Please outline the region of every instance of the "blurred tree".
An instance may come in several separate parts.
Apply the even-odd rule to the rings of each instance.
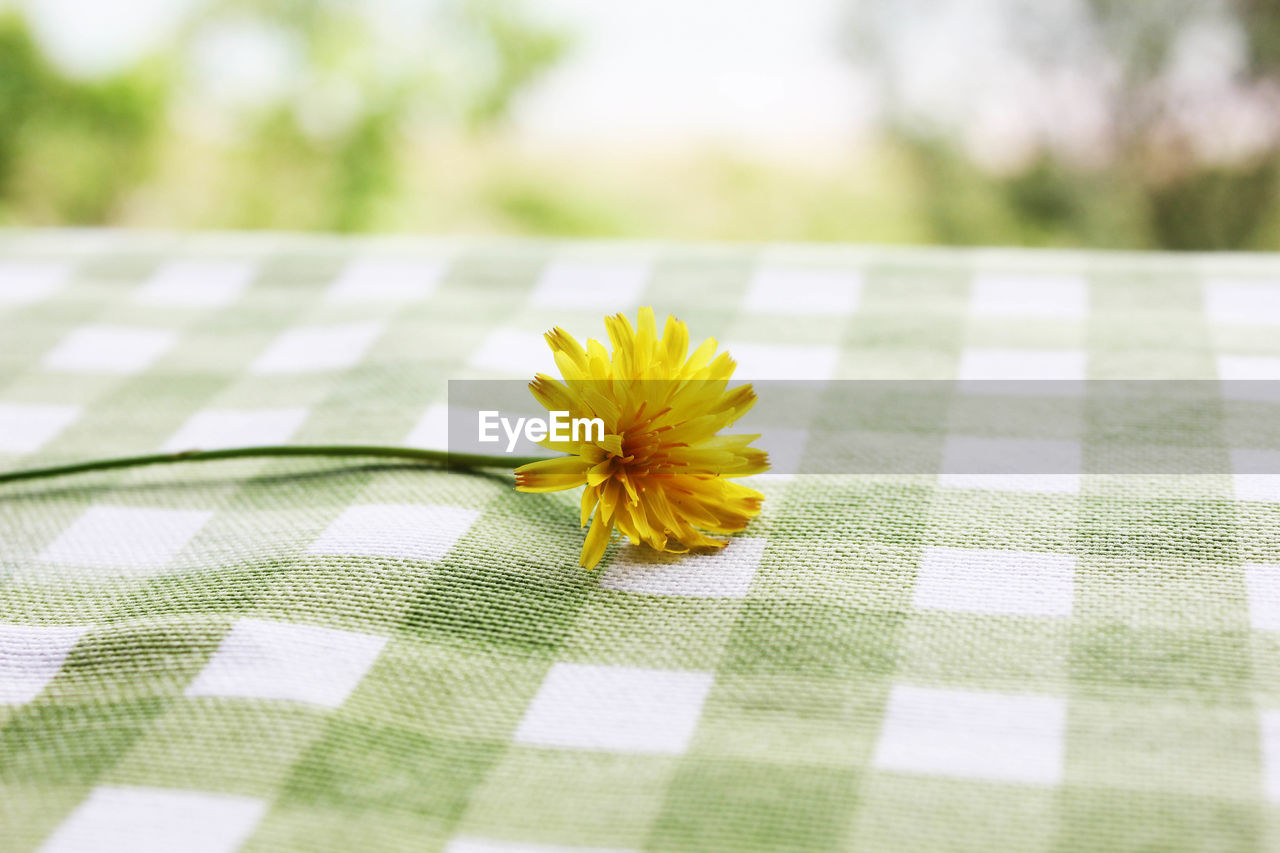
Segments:
[[[1018,220],[1013,235],[1036,242],[1137,246],[1150,244],[1177,249],[1280,248],[1280,237],[1271,226],[1280,206],[1280,0],[1169,0],[1144,4],[1129,0],[1002,0],[965,9],[992,13],[950,19],[959,28],[947,49],[955,53],[954,75],[932,80],[932,98],[921,98],[920,65],[931,60],[918,50],[919,33],[948,0],[863,0],[853,15],[853,49],[879,79],[889,134],[912,152],[925,179],[924,192],[940,237],[953,242],[992,242],[991,221],[956,214],[955,194],[984,189]],[[1014,140],[1010,153],[998,151],[1001,132]],[[982,126],[994,114],[999,131]]]
[[[455,0],[421,7],[403,31],[361,0],[201,0],[160,54],[120,73],[96,80],[73,79],[46,60],[18,12],[0,13],[0,222],[103,224],[116,218],[132,196],[147,196],[145,183],[158,165],[168,168],[168,181],[189,182],[190,172],[211,173],[195,206],[218,225],[360,231],[386,224],[400,193],[403,168],[418,155],[415,140],[435,123],[464,125],[480,135],[501,124],[526,88],[560,59],[570,44],[567,36],[534,20],[522,2]],[[178,113],[213,135],[197,139],[170,125]],[[263,70],[236,52],[259,47],[274,53]],[[217,90],[239,74],[240,100]],[[412,34],[437,32],[436,40],[415,44]]]
[[[418,67],[393,75],[379,66],[377,36],[358,3],[347,0],[254,0],[215,0],[195,15],[180,38],[178,50],[189,56],[200,52],[202,40],[229,33],[243,39],[259,38],[275,44],[297,66],[286,69],[287,79],[277,92],[242,92],[245,103],[221,105],[233,130],[236,168],[232,170],[231,221],[246,227],[318,228],[341,231],[363,231],[375,225],[379,201],[395,189],[403,115],[412,93],[424,87]]]
[[[500,122],[508,116],[518,95],[564,56],[571,43],[566,33],[533,22],[519,6],[502,0],[467,0],[460,9],[462,20],[482,37],[482,48],[485,55],[484,70],[479,76],[480,84],[470,98],[469,118],[473,127],[488,128]]]
[[[245,167],[239,178],[239,218],[251,226],[313,227],[343,231],[362,231],[380,225],[380,211],[395,198],[405,159],[415,156],[408,125],[417,118],[446,115],[452,109],[476,132],[484,132],[506,118],[521,92],[558,61],[569,45],[566,37],[533,21],[520,3],[470,0],[447,5],[430,23],[448,34],[447,42],[459,56],[432,57],[424,45],[420,54],[402,58],[388,55],[374,20],[358,0],[253,0],[219,0],[194,19],[185,37],[188,46],[219,26],[246,19],[297,46],[298,63],[292,84],[271,100],[239,114]],[[261,180],[263,175],[286,175],[294,194],[282,198],[274,182]]]
[[[168,95],[163,72],[152,63],[95,82],[71,79],[50,65],[35,45],[22,18],[10,12],[0,17],[0,136],[0,217],[31,222],[89,224],[105,221],[115,212],[127,194],[152,168]]]

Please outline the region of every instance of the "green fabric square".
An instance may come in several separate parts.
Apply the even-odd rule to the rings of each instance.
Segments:
[[[346,853],[357,850],[367,853],[400,853],[407,850],[441,850],[453,833],[453,819],[414,811],[401,811],[373,806],[362,808],[336,808],[291,800],[276,801],[239,853],[274,853],[281,850],[296,850],[311,853]]]
[[[164,712],[157,714],[118,760],[99,777],[99,784],[168,788],[197,791],[216,791],[273,799],[290,776],[295,763],[326,727],[323,711],[292,701],[203,698],[171,704]]]
[[[885,675],[893,671],[899,654],[899,635],[906,618],[903,614],[835,604],[778,600],[774,601],[747,601],[729,643],[723,666],[727,672],[769,675],[798,674],[814,677]]]
[[[577,527],[577,518],[560,496],[522,495],[501,491],[478,525],[487,533],[484,539],[472,538],[459,544],[453,555],[438,565],[430,582],[409,609],[402,623],[404,631],[451,645],[462,642],[517,648],[539,653],[551,651],[562,643],[597,580],[576,565],[583,534]]]
[[[1078,626],[1072,645],[1070,665],[1071,677],[1077,691],[1116,689],[1150,689],[1189,693],[1205,693],[1220,700],[1233,700],[1248,689],[1251,678],[1247,632],[1215,632],[1137,628],[1118,623]]]
[[[1208,704],[1191,699],[1173,702],[1164,692],[1146,692],[1122,699],[1095,699],[1079,696],[1070,703],[1071,752],[1068,761],[1068,785],[1188,795],[1206,799],[1248,801],[1256,794],[1261,771],[1258,750],[1257,711],[1244,696],[1238,704]],[[1169,773],[1171,767],[1196,768],[1192,773]]]
[[[335,716],[322,735],[294,765],[282,788],[281,801],[286,804],[305,804],[318,809],[359,814],[365,810],[411,812],[424,818],[451,823],[457,820],[467,807],[471,790],[482,781],[506,746],[477,740],[467,741],[428,736],[403,727],[372,724]]]
[[[1260,809],[1255,805],[1226,798],[1186,795],[1102,787],[1072,787],[1063,792],[1062,831],[1054,846],[1056,851],[1090,851],[1099,849],[1181,851],[1236,851],[1264,849]]]
[[[642,849],[646,846],[677,765],[678,759],[580,750],[535,749],[513,746],[473,794],[467,814],[459,827],[459,834],[548,845]]]
[[[550,652],[560,646],[588,595],[588,576],[583,573],[548,576],[546,564],[534,559],[504,553],[499,559],[485,559],[480,567],[446,563],[405,615],[402,628],[406,632],[450,645],[463,642],[514,648],[536,653]]]
[[[1188,562],[1216,565],[1233,565],[1237,554],[1234,510],[1230,503],[1218,501],[1145,500],[1120,502],[1114,499],[1102,500],[1086,497],[1081,499],[1080,542],[1083,553],[1110,558],[1142,558],[1159,563]]]
[[[900,654],[896,672],[898,680],[919,684],[954,684],[974,688],[1020,693],[1063,694],[1069,683],[1073,635],[1069,621],[1053,617],[918,611],[904,626],[900,635]]]
[[[359,721],[372,727],[393,726],[397,729],[452,741],[509,742],[528,703],[546,675],[547,664],[538,657],[448,647],[412,638],[398,638],[389,644],[353,696],[344,704],[343,715],[354,725]]]
[[[1053,788],[990,782],[981,780],[943,778],[876,773],[863,780],[858,808],[851,830],[841,849],[898,851],[903,850],[940,850],[980,852],[1004,848],[1031,851],[1052,851],[1057,836],[1059,792]]]
[[[651,849],[677,851],[724,851],[769,850],[824,851],[838,848],[845,829],[857,807],[858,775],[852,770],[802,766],[788,767],[739,761],[705,760],[682,767],[672,782],[664,808],[658,819],[649,845]]]
[[[1211,314],[1213,286],[1280,281],[1274,256],[1190,256],[831,246],[682,246],[295,235],[0,232],[0,262],[51,262],[71,269],[65,286],[30,304],[0,303],[0,403],[77,406],[74,419],[32,452],[0,450],[4,470],[158,449],[201,409],[306,408],[294,443],[403,443],[453,379],[491,374],[468,365],[499,328],[535,335],[554,325],[603,339],[602,307],[551,308],[531,298],[549,263],[594,254],[652,265],[641,299],[688,322],[695,339],[829,348],[836,379],[881,379],[854,408],[831,382],[823,399],[773,383],[758,385],[770,428],[809,429],[805,475],[752,478],[767,500],[746,533],[766,543],[744,598],[648,595],[609,588],[609,566],[629,546],[613,543],[596,573],[579,569],[578,493],[515,494],[508,471],[472,473],[373,459],[240,460],[88,474],[0,488],[0,642],[36,625],[87,627],[67,657],[38,646],[0,648],[0,850],[36,850],[99,784],[257,798],[267,808],[243,851],[438,850],[460,837],[520,845],[638,850],[1270,850],[1280,838],[1266,721],[1280,705],[1280,632],[1268,630],[1267,566],[1280,565],[1280,504],[1238,500],[1229,452],[1275,445],[1272,405],[1218,400],[1206,381],[1194,406],[1176,406],[1139,387],[1089,385],[1083,398],[955,396],[952,384],[966,349],[1078,350],[1092,379],[1215,380],[1220,356],[1277,357],[1280,341],[1272,326],[1222,322]],[[878,767],[890,692],[911,685],[923,690],[1044,696],[1066,707],[1061,784],[1011,783]],[[609,728],[660,725],[664,702],[695,717],[695,733],[679,756],[516,745],[514,738],[555,664],[693,671],[707,696],[651,695],[609,706]],[[245,617],[386,638],[376,659],[353,671],[338,645],[318,662],[358,685],[338,706],[183,695],[233,626]],[[1053,615],[1020,615],[917,597],[919,566],[932,547],[1062,555],[1075,569]],[[93,505],[214,512],[170,564],[99,573],[40,556]],[[955,487],[935,475],[949,436],[1078,440],[1084,465],[1077,493]],[[309,553],[312,545],[352,506],[430,504],[479,514],[441,559],[353,554]],[[43,360],[77,327],[102,324],[173,330],[174,347],[136,374],[48,370]],[[757,271],[769,267],[827,270],[862,283],[857,308],[849,314],[768,316],[746,304]],[[376,323],[378,336],[352,367],[259,375],[250,367],[283,334],[302,326]],[[253,282],[230,303],[207,309],[137,301],[141,286],[162,265],[196,258],[249,264]],[[1089,295],[1083,317],[975,313],[972,281],[993,273],[1038,288],[1040,276],[1079,276]],[[352,261],[443,259],[443,276],[426,297],[404,301],[331,301],[329,289]],[[1093,473],[1173,459],[1188,476]],[[1017,718],[976,734],[944,731],[939,742],[1017,735]],[[240,664],[307,653],[267,639]],[[12,674],[35,661],[37,695]]]
[[[593,593],[582,608],[573,627],[557,653],[561,660],[666,669],[715,670],[738,616],[738,607],[724,600],[662,596],[663,606],[657,607],[653,596],[602,589]]]
[[[36,849],[85,798],[89,791],[91,780],[70,781],[65,784],[54,782],[34,782],[30,777],[26,780],[10,782],[0,779],[0,839],[7,849],[24,851]]]
[[[9,785],[47,784],[81,786],[92,783],[119,760],[148,728],[152,720],[166,709],[172,700],[166,697],[152,696],[116,700],[94,696],[80,700],[38,701],[13,711],[0,728],[0,782]]]
[[[925,534],[924,517],[932,497],[932,491],[924,486],[887,484],[826,490],[820,497],[800,492],[787,500],[786,523],[776,525],[776,538],[795,542],[797,547],[820,545],[823,540],[838,542],[847,546],[913,545],[922,541]]]
[[[858,768],[870,761],[883,712],[887,689],[886,679],[871,677],[814,677],[806,674],[742,675],[728,673],[719,675],[704,708],[691,763],[710,756],[764,765],[794,765],[809,768]]]

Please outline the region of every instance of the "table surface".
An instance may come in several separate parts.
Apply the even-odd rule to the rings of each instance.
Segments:
[[[1276,849],[1280,836],[1280,487],[1276,477],[1079,477],[1014,487],[920,476],[814,475],[757,478],[765,511],[720,554],[658,560],[615,541],[597,572],[580,570],[576,494],[519,495],[506,477],[365,460],[277,459],[185,464],[0,486],[0,850],[447,850],[456,853],[565,850]],[[600,338],[603,314],[649,305],[726,344],[746,378],[951,379],[979,366],[1079,379],[1280,377],[1280,257],[799,246],[500,242],[279,235],[0,231],[0,469],[213,444],[283,443],[438,444],[448,379],[528,376],[551,363],[539,333],[553,325]],[[1104,436],[1086,424],[1079,441],[1086,456]]]

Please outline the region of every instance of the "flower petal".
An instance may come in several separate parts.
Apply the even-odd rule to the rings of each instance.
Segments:
[[[580,565],[589,570],[594,568],[604,555],[611,537],[613,526],[611,522],[604,520],[602,514],[597,512],[585,540],[580,556]]]
[[[600,563],[615,528],[633,542],[671,553],[727,544],[720,536],[740,531],[759,513],[763,495],[731,480],[768,469],[768,454],[752,445],[759,435],[721,434],[752,408],[757,399],[751,386],[728,387],[736,364],[728,352],[718,352],[716,339],[707,339],[691,351],[687,325],[669,315],[659,339],[653,308],[642,307],[635,326],[623,313],[604,318],[611,350],[593,338],[582,344],[558,326],[546,334],[564,381],[538,374],[529,388],[547,411],[568,411],[571,417],[599,418],[605,422],[604,438],[539,443],[570,455],[525,466],[517,471],[517,488],[523,491],[551,491],[585,485],[580,504],[580,524],[589,528],[579,560],[589,569]]]
[[[586,482],[586,472],[591,464],[590,460],[577,456],[566,456],[533,462],[515,469],[516,489],[525,492],[547,492],[563,490],[582,485]]]

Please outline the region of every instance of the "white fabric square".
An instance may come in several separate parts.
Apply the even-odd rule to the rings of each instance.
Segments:
[[[942,474],[938,480],[939,485],[947,488],[999,492],[1018,492],[1048,494],[1079,494],[1081,486],[1079,475],[1031,474]]]
[[[449,406],[445,403],[436,403],[430,405],[411,430],[405,441],[407,446],[426,449],[448,449],[449,439]]]
[[[444,848],[444,853],[639,853],[617,848],[606,848],[534,844],[530,843],[462,836],[457,836],[450,840]]]
[[[386,644],[386,638],[342,630],[245,618],[234,625],[205,667],[183,693],[188,697],[214,697],[297,701],[332,708],[342,704],[371,668]]]
[[[1259,712],[1259,729],[1261,742],[1263,789],[1267,801],[1273,804],[1280,804],[1280,710],[1264,710]]]
[[[254,264],[240,261],[222,260],[187,260],[168,263],[159,268],[135,295],[138,301],[145,304],[172,306],[185,306],[211,308],[229,305],[237,300],[255,276],[256,268]]]
[[[417,504],[374,504],[348,507],[309,547],[308,553],[316,555],[376,557],[431,562],[444,558],[480,515],[479,511],[453,506]]]
[[[777,478],[786,478],[799,473],[804,461],[805,450],[809,439],[809,430],[796,428],[769,428],[762,433],[761,438],[753,442],[752,446],[763,449],[768,453],[770,468],[763,476]]]
[[[963,351],[958,372],[962,392],[970,394],[984,394],[1050,396],[1080,396],[1083,392],[1087,359],[1085,352],[1078,350],[968,348]]]
[[[950,488],[1059,493],[1079,493],[1083,453],[1080,443],[1068,441],[950,436],[945,441],[938,484]]]
[[[1024,273],[1020,274],[983,273],[976,276],[973,282],[970,307],[973,314],[980,317],[1039,317],[1057,319],[1082,319],[1088,315],[1088,285],[1084,278],[1074,275]]]
[[[74,330],[45,356],[44,365],[47,369],[74,372],[130,374],[145,371],[160,356],[174,346],[178,338],[176,331],[158,329],[112,326],[84,326]]]
[[[746,598],[764,551],[766,539],[738,536],[730,539],[727,546],[714,552],[683,555],[673,558],[636,547],[624,548],[602,577],[601,584],[605,588],[640,594],[698,597]]]
[[[913,603],[916,608],[951,611],[1038,616],[1070,616],[1073,602],[1073,582],[1076,559],[1069,555],[1037,552],[986,550],[943,547],[928,547],[924,552],[916,582]]]
[[[1280,279],[1263,280],[1243,278],[1216,277],[1207,279],[1204,286],[1206,307],[1209,319],[1214,322],[1232,324],[1265,325],[1280,325]]]
[[[82,411],[80,407],[63,405],[14,403],[0,403],[0,453],[29,453],[38,450],[59,434],[68,426],[80,417]]]
[[[37,626],[0,624],[0,705],[18,705],[33,701],[60,671],[66,658],[88,629],[84,626]]]
[[[40,853],[126,853],[235,853],[248,839],[267,810],[267,803],[260,799],[228,794],[153,788],[99,786],[69,815],[39,849]]]
[[[176,510],[138,507],[94,506],[88,509],[40,554],[39,559],[60,564],[85,565],[141,570],[164,568],[215,514],[210,511]]]
[[[1240,356],[1218,356],[1217,361],[1217,372],[1220,379],[1225,381],[1240,380],[1250,381],[1257,380],[1280,381],[1280,358],[1272,357]]]
[[[1243,356],[1218,356],[1217,361],[1217,374],[1222,383],[1222,395],[1224,399],[1240,401],[1271,402],[1280,402],[1280,358]]]
[[[696,728],[714,677],[711,672],[661,670],[565,663],[554,664],[525,713],[515,735],[515,742],[525,745],[620,752],[679,755],[685,751]]]
[[[1249,473],[1258,471],[1275,472],[1280,471],[1280,451],[1256,450],[1234,450],[1230,454],[1234,475],[1234,488],[1235,496],[1238,500],[1270,503],[1280,503],[1280,473]]]
[[[70,277],[71,269],[68,265],[54,262],[24,261],[0,261],[0,305],[23,305],[33,303],[50,297],[62,287]]]
[[[539,372],[558,377],[560,375],[551,350],[541,333],[520,331],[503,327],[491,332],[469,358],[469,365],[474,368],[526,379]]]
[[[407,302],[424,299],[434,291],[442,278],[447,267],[445,259],[403,260],[358,259],[348,263],[329,289],[326,297],[329,302],[337,304]]]
[[[833,377],[839,361],[840,351],[834,346],[737,343],[724,343],[716,353],[727,351],[738,364],[733,377],[735,382],[779,380],[813,380],[824,381]]]
[[[1047,696],[930,688],[901,685],[892,688],[873,761],[878,770],[940,776],[1049,785],[1059,784],[1062,779],[1066,706],[1065,699]]]
[[[638,304],[641,294],[650,275],[649,263],[636,261],[563,259],[552,261],[544,270],[531,294],[530,303],[537,307],[548,308],[603,311],[613,313],[624,312]]]
[[[480,409],[459,406],[451,407],[444,402],[430,405],[406,437],[406,445],[417,448],[449,450],[453,452],[506,453],[510,437],[498,426],[490,433],[499,437],[499,441],[481,443],[477,440],[480,422]],[[522,430],[509,453],[514,456],[546,456],[546,449],[527,439]],[[545,411],[514,411],[503,407],[503,417],[511,419],[534,417],[545,418]],[[455,432],[466,430],[461,434],[454,434],[450,442],[451,425]]]
[[[164,450],[175,452],[196,449],[233,448],[286,443],[308,417],[308,409],[301,407],[291,407],[254,410],[208,409],[197,412],[165,443]]]
[[[1251,627],[1258,630],[1280,631],[1280,564],[1246,564],[1244,568],[1249,607]]]
[[[778,267],[765,267],[756,272],[747,291],[745,309],[750,312],[772,314],[805,315],[849,315],[857,309],[862,291],[862,278],[858,272],[846,270]]]
[[[251,365],[250,372],[260,375],[317,372],[350,368],[358,363],[382,331],[382,325],[378,323],[348,324],[300,327],[286,331],[276,338],[272,343]]]

